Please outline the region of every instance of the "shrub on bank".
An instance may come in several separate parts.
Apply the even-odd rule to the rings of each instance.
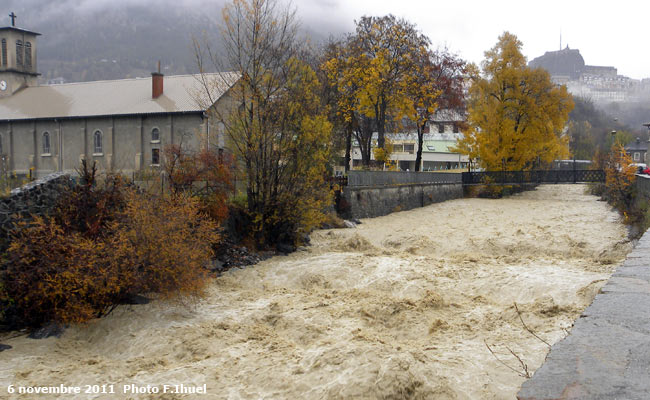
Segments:
[[[13,299],[12,319],[17,319],[25,326],[36,327],[51,321],[62,323],[77,323],[105,315],[118,305],[138,294],[156,293],[165,298],[171,298],[178,295],[201,295],[206,279],[205,266],[213,256],[213,245],[218,239],[216,223],[200,211],[199,201],[182,193],[161,198],[153,198],[125,185],[119,178],[109,177],[100,185],[96,184],[92,170],[82,175],[82,184],[63,197],[53,216],[46,218],[36,217],[32,223],[21,225],[13,238],[6,255],[6,261],[0,273],[0,283],[4,288],[6,299]]]

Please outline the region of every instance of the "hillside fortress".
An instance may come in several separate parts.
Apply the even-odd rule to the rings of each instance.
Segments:
[[[650,99],[650,79],[637,80],[618,74],[617,68],[610,66],[601,66],[587,65],[578,49],[570,49],[568,45],[563,49],[556,51],[548,51],[543,55],[530,61],[529,66],[533,68],[542,68],[547,70],[555,83],[566,85],[569,92],[574,95],[590,99],[596,103],[604,104],[616,102],[638,102]]]

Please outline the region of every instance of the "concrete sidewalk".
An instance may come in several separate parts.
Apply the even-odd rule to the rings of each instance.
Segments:
[[[650,399],[650,233],[646,232],[623,264],[617,270],[577,321],[568,337],[553,346],[544,364],[535,373],[533,377],[524,383],[517,397],[521,400],[568,399]]]

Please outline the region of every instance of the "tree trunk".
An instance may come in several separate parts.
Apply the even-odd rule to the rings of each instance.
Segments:
[[[345,161],[345,173],[349,172],[350,166],[351,151],[352,133],[352,129],[348,126],[346,133],[346,140]]]
[[[415,166],[414,170],[418,173],[421,169],[422,157],[423,142],[424,124],[421,126],[418,125],[417,130],[418,139]]]
[[[376,112],[377,119],[376,120],[378,135],[378,148],[385,148],[385,129],[386,109],[387,105],[385,100],[382,98],[379,105],[378,109]]]

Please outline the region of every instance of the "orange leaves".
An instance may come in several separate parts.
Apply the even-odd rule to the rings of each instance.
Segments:
[[[605,191],[605,197],[618,209],[624,213],[627,223],[630,215],[634,214],[635,188],[635,182],[636,166],[632,165],[633,161],[631,157],[626,152],[622,144],[615,143],[604,166],[606,174]]]
[[[163,168],[172,190],[176,194],[184,193],[202,200],[199,207],[219,223],[226,218],[228,213],[227,204],[228,196],[232,187],[231,183],[233,162],[230,155],[204,149],[198,152],[194,152],[184,149],[177,143],[164,147],[165,158]]]
[[[206,279],[205,266],[213,256],[212,246],[218,239],[216,223],[200,212],[198,200],[182,195],[154,199],[122,186],[118,191],[121,202],[113,203],[111,197],[117,194],[101,185],[96,191],[80,192],[72,204],[59,208],[59,214],[51,218],[36,218],[31,225],[21,225],[8,250],[6,267],[0,278],[8,297],[14,300],[18,315],[24,325],[38,326],[52,320],[62,323],[80,323],[106,314],[118,304],[136,294],[157,293],[166,298],[174,297],[179,294],[200,295]],[[90,198],[100,203],[117,205],[109,208],[99,207],[110,218],[98,219],[94,212],[80,208],[87,205]],[[74,215],[87,221],[73,220]]]
[[[475,76],[469,92],[469,120],[472,128],[458,144],[458,148],[472,159],[478,159],[482,167],[491,170],[516,170],[529,169],[541,162],[545,163],[568,156],[568,137],[563,133],[569,114],[573,107],[573,101],[565,86],[558,87],[552,83],[546,71],[527,68],[525,58],[521,52],[521,42],[512,34],[505,32],[495,47],[485,53],[486,59],[482,64],[483,78]]]

